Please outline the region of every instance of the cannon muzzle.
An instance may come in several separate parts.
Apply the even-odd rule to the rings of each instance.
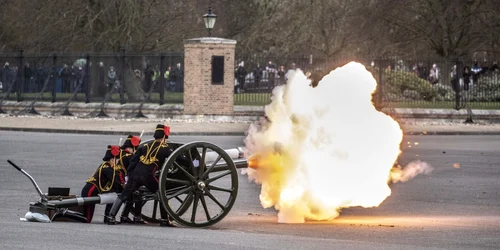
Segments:
[[[244,148],[240,147],[236,148],[230,149],[228,149],[223,150],[231,157],[234,163],[236,168],[247,168],[248,166],[248,160],[244,158]],[[205,161],[207,165],[209,165],[215,161],[218,161],[215,166],[213,170],[215,172],[225,169],[227,167],[227,163],[223,160],[222,159],[218,159],[219,154],[215,152],[208,152],[206,155]]]

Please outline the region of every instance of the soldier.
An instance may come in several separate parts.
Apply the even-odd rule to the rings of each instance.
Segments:
[[[130,166],[130,161],[137,149],[141,141],[141,138],[131,135],[129,135],[121,147],[118,163],[126,170]],[[120,219],[120,223],[134,223],[128,216],[131,210],[132,210],[133,204],[130,199],[126,204],[124,209],[122,212]],[[125,179],[127,183],[129,176],[128,171],[125,171],[126,175]],[[136,206],[142,205],[139,201]]]
[[[145,186],[150,192],[156,192],[159,187],[157,178],[155,174],[162,166],[166,160],[171,154],[174,151],[165,143],[170,133],[170,128],[161,124],[158,124],[153,135],[155,140],[148,143],[142,144],[132,158],[128,169],[129,179],[123,191],[115,201],[109,214],[108,221],[108,225],[112,225],[116,224],[115,216],[120,208],[123,202],[131,199],[134,191],[139,189],[141,186]],[[141,217],[142,210],[142,206],[136,206],[135,205],[133,223],[145,224]],[[160,225],[163,226],[173,226],[165,212],[161,209],[163,221]]]
[[[98,167],[94,173],[87,181],[81,192],[81,197],[89,197],[96,196],[99,194],[113,192],[121,192],[125,184],[125,169],[119,165],[117,157],[120,153],[120,150],[118,146],[114,146],[108,145],[102,164]],[[83,217],[86,218],[84,222],[91,223],[95,209],[95,205],[85,205],[83,208]],[[111,204],[106,205],[104,221],[107,224],[107,216],[111,208]]]

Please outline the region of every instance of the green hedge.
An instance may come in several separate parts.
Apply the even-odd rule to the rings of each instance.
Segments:
[[[383,86],[384,94],[389,97],[411,101],[420,100],[431,101],[436,99],[438,95],[437,89],[428,81],[420,78],[411,72],[401,71],[385,70],[383,80]]]

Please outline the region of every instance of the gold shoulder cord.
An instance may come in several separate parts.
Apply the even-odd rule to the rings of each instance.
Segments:
[[[122,153],[123,155],[123,151],[120,151],[119,162],[120,162],[119,167],[119,169],[122,169],[125,174],[126,176],[127,174],[127,170],[124,165],[123,162],[122,157],[123,157]]]
[[[104,188],[102,187],[100,179],[101,177],[101,172],[103,167],[106,163],[107,162],[103,162],[100,167],[99,170],[99,178],[98,182],[99,188],[101,191],[101,192],[105,192],[110,191],[114,183],[115,175],[116,172],[113,168],[113,176],[110,185],[108,181],[108,183]]]
[[[147,151],[146,155],[140,157],[140,161],[144,164],[149,165],[154,163],[158,160],[157,159],[156,157],[162,145],[161,146],[161,142],[154,150],[153,147],[156,141],[154,141],[151,145]]]

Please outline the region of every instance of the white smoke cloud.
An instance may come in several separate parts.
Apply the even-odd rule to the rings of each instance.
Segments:
[[[403,168],[402,169],[400,165],[396,167],[391,170],[391,179],[392,183],[403,182],[409,181],[415,177],[420,174],[428,174],[432,173],[433,169],[431,165],[426,162],[425,162],[418,160],[417,161],[413,161],[408,164]]]
[[[273,207],[279,211],[278,222],[301,223],[307,219],[318,220],[328,220],[337,217],[341,208],[357,206],[368,207],[378,206],[391,192],[387,180],[394,180],[391,170],[399,154],[403,134],[398,123],[389,116],[376,110],[371,100],[372,94],[376,88],[376,81],[363,65],[356,63],[350,63],[331,72],[322,79],[316,88],[309,87],[310,82],[299,69],[285,86],[276,87],[273,91],[272,101],[265,109],[267,118],[251,126],[245,140],[247,156],[252,156],[250,161],[256,161],[259,167],[247,169],[248,178],[262,185],[260,197],[263,208]],[[408,178],[415,172],[409,171],[403,175]]]

